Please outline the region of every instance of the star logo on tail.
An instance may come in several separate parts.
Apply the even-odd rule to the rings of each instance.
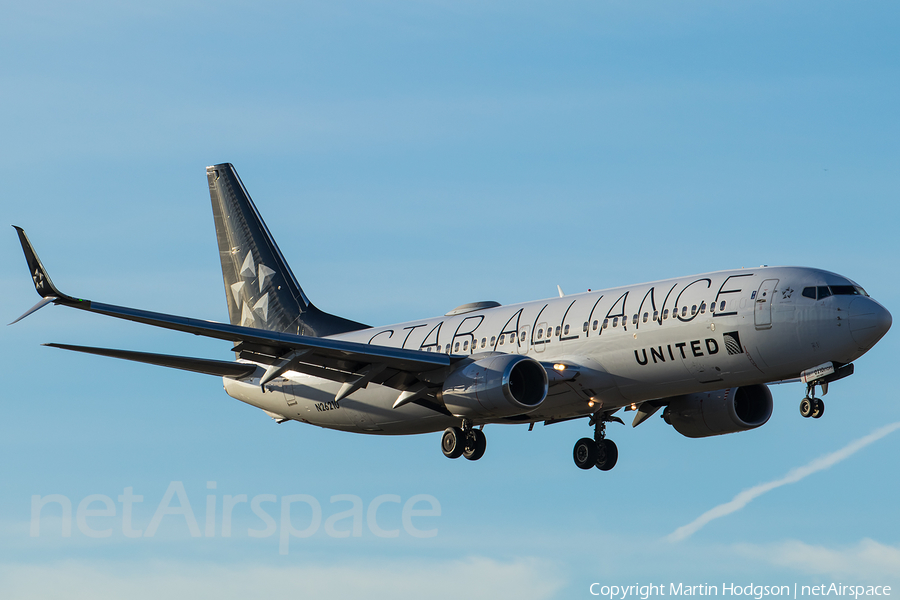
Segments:
[[[261,263],[254,260],[252,252],[248,252],[238,272],[242,278],[250,280],[256,277],[260,296],[255,298],[254,287],[246,285],[247,281],[239,281],[231,285],[230,289],[237,306],[241,307],[241,325],[252,327],[257,326],[257,319],[261,320],[263,324],[267,323],[269,308],[269,292],[263,293],[265,286],[272,281],[276,271]]]

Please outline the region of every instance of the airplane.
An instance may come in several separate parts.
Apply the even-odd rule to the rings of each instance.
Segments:
[[[262,410],[278,422],[296,421],[342,431],[381,435],[419,434],[442,431],[441,450],[449,458],[481,459],[486,449],[485,424],[552,424],[586,417],[594,435],[577,440],[572,455],[578,468],[608,471],[618,462],[618,448],[606,435],[606,423],[624,421],[615,413],[634,411],[633,428],[663,408],[662,419],[685,437],[699,438],[756,429],[769,421],[774,406],[768,384],[801,381],[807,388],[799,407],[803,417],[821,418],[826,405],[814,392],[854,373],[854,363],[890,330],[892,315],[852,280],[829,271],[800,267],[767,267],[721,271],[571,295],[503,306],[493,300],[463,304],[438,317],[373,327],[322,311],[311,302],[299,284],[233,166],[227,162],[206,168],[230,324],[99,303],[66,295],[54,285],[23,229],[15,226],[40,301],[13,324],[50,303],[230,342],[236,361],[228,361],[54,343],[46,346],[220,376],[228,395]]]

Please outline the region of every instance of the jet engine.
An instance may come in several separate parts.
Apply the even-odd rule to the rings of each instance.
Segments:
[[[546,397],[548,390],[548,378],[545,369],[538,361],[525,356],[509,354],[498,354],[477,360],[455,371],[445,380],[441,397],[447,409],[455,416],[463,418],[487,418],[513,416],[531,412],[538,408]]]
[[[753,385],[679,396],[671,400],[662,415],[665,421],[686,437],[697,438],[749,430],[765,424],[770,418],[773,408],[772,394],[765,384]]]

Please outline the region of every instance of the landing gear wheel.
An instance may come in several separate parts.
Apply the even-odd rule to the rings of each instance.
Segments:
[[[482,430],[476,429],[472,429],[466,439],[465,447],[462,454],[466,459],[474,461],[479,459],[484,455],[486,448],[486,437]]]
[[[808,418],[812,416],[815,409],[815,400],[810,398],[804,398],[800,404],[800,413],[804,418]]]
[[[462,430],[457,427],[449,427],[443,432],[441,443],[443,454],[449,458],[455,459],[461,457],[464,451],[465,437]]]
[[[811,415],[812,417],[817,419],[821,417],[824,413],[825,409],[824,401],[820,399],[814,399],[814,409]]]
[[[582,438],[575,444],[573,452],[573,457],[576,465],[580,468],[585,470],[593,468],[596,463],[598,451],[597,443],[593,440],[589,438]]]
[[[617,464],[618,452],[616,444],[611,440],[607,439],[603,439],[596,443],[597,449],[597,454],[595,460],[595,465],[599,470],[606,471],[610,470]]]

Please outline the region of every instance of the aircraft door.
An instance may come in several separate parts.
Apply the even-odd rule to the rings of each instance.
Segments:
[[[529,347],[531,341],[529,336],[530,334],[530,327],[526,325],[520,328],[518,335],[518,341],[517,350],[518,354],[527,354]]]
[[[535,352],[543,352],[547,343],[550,339],[550,333],[551,329],[549,328],[547,323],[540,323],[536,325],[536,332],[538,333],[532,334],[540,337],[532,339]]]
[[[766,279],[760,286],[755,295],[754,310],[754,318],[756,329],[764,329],[771,328],[772,324],[772,302],[774,298],[775,290],[779,279]]]

